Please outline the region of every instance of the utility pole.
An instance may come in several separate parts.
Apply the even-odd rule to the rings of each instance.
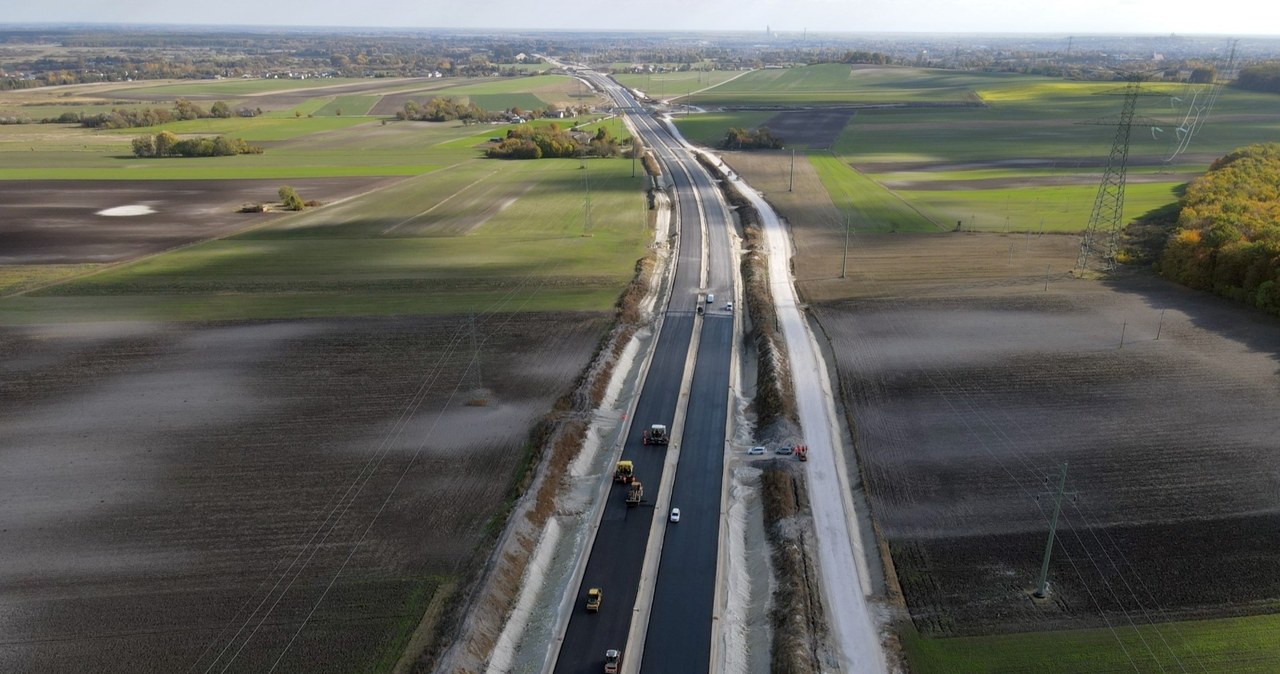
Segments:
[[[475,373],[475,387],[477,392],[483,390],[480,355],[476,333],[475,316],[474,310],[468,314],[471,348],[473,355],[473,361]]]
[[[1047,574],[1056,533],[1056,529],[1060,514],[1062,500],[1064,493],[1067,470],[1067,462],[1062,463],[1058,486],[1055,495],[1055,506],[1050,525],[1049,533],[1045,548],[1040,576],[1034,596],[1039,599],[1044,599],[1047,595]]]
[[[851,225],[851,216],[847,215],[846,220],[845,234],[844,251],[842,262],[842,268],[840,278],[846,278],[847,262],[847,258]]]
[[[581,158],[584,181],[585,198],[584,199],[584,226],[582,234],[583,237],[591,236],[591,197],[589,185],[589,178],[587,168],[588,164],[584,156]]]
[[[790,169],[790,178],[789,183],[788,192],[793,192],[794,180],[795,156],[795,149],[793,148],[791,152]]]

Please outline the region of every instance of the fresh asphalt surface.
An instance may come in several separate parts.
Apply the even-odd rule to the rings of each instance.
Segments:
[[[728,409],[727,384],[731,362],[729,345],[733,336],[733,320],[729,314],[717,314],[704,321],[694,377],[671,504],[681,509],[681,522],[667,525],[642,662],[642,672],[709,672],[719,533],[722,477],[725,455],[724,439]]]
[[[671,425],[692,332],[693,316],[687,312],[667,316],[634,417],[624,448],[623,458],[635,461],[635,474],[646,488],[645,499],[639,506],[628,508],[625,504],[626,487],[617,483],[611,488],[593,548],[555,670],[559,672],[602,672],[604,652],[611,648],[624,650],[654,510],[653,503],[662,476],[666,447],[642,445],[642,430],[653,422]],[[600,587],[604,593],[600,611],[594,615],[585,611],[586,593],[590,587]]]
[[[683,509],[682,523],[668,526],[641,667],[653,672],[704,672],[709,668],[726,424],[733,329],[732,316],[721,309],[732,297],[727,218],[714,184],[686,151],[679,149],[664,128],[650,117],[639,113],[632,116],[646,143],[663,165],[675,196],[679,227],[679,253],[670,302],[622,455],[636,464],[636,474],[645,486],[645,502],[628,510],[623,485],[612,486],[557,661],[555,672],[601,672],[604,652],[612,647],[624,652],[661,477],[666,448],[641,445],[641,431],[653,423],[672,424],[693,326],[693,311],[703,292],[713,292],[718,301],[708,306],[700,340],[671,505]],[[700,288],[703,216],[705,212],[709,247],[708,285]],[[590,587],[601,587],[604,595],[599,614],[585,612],[585,595]],[[608,81],[604,88],[626,108],[641,110],[630,94]]]

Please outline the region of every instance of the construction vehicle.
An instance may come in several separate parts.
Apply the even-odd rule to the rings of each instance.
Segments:
[[[587,593],[586,608],[587,612],[598,612],[602,602],[602,592],[600,588],[590,588]]]
[[[634,466],[632,461],[628,460],[622,460],[617,462],[617,464],[614,475],[614,481],[625,484],[629,484],[634,478]]]
[[[795,448],[795,452],[797,456],[799,461],[807,461],[807,445],[797,445]]]
[[[641,481],[633,478],[629,485],[626,500],[627,507],[634,507],[640,503],[643,497],[643,489]]]
[[[605,654],[605,659],[604,672],[607,674],[616,674],[619,672],[619,668],[621,653],[615,649],[608,649]]]
[[[642,441],[644,445],[662,445],[664,446],[668,444],[669,438],[666,426],[661,424],[653,424],[649,429],[645,429],[642,434]]]

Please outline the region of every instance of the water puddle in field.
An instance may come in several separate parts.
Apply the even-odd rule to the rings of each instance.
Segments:
[[[135,204],[110,208],[96,212],[96,215],[112,217],[121,217],[138,216],[151,214],[156,212],[154,209],[146,205]]]

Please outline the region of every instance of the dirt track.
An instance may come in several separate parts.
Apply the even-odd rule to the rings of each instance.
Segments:
[[[474,406],[473,373],[463,374],[472,355],[465,319],[399,319],[218,324],[89,324],[0,329],[0,570],[1,670],[30,672],[219,671],[249,639],[228,671],[265,672],[297,631],[298,637],[277,672],[354,671],[394,652],[394,636],[415,626],[437,583],[475,564],[474,551],[500,507],[530,426],[572,382],[591,354],[607,316],[575,314],[496,316],[480,324],[485,406]]]
[[[277,191],[282,184],[292,185],[304,199],[329,202],[369,191],[379,183],[396,179],[361,177],[288,180],[116,181],[0,181],[0,238],[5,242],[0,254],[0,264],[17,265],[115,262],[158,251],[184,243],[220,235],[281,217],[283,213],[243,214],[235,212],[244,203],[273,203],[279,200]],[[99,214],[104,210],[132,206],[147,206],[153,213],[118,216]]]

